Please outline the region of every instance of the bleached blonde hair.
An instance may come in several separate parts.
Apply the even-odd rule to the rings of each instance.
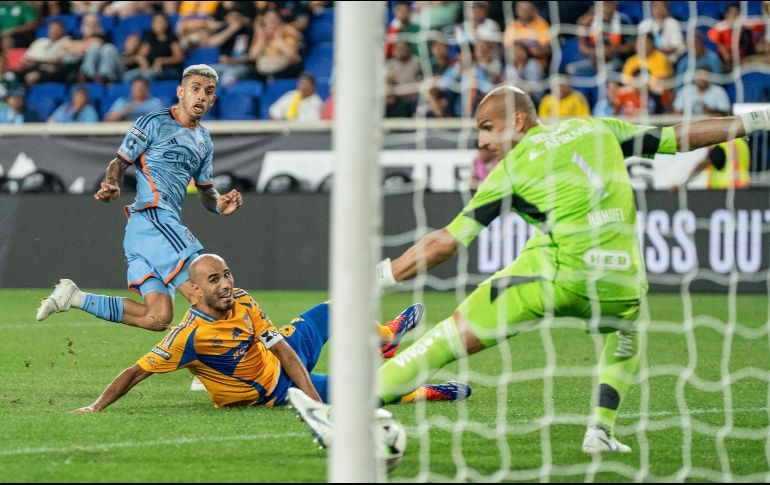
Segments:
[[[208,65],[204,64],[198,64],[187,67],[183,72],[182,81],[187,78],[196,75],[201,76],[212,79],[218,84],[218,75],[216,71]]]

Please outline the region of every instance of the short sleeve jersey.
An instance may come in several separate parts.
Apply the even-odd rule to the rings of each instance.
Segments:
[[[555,279],[577,294],[611,301],[636,299],[647,289],[645,270],[637,235],[635,202],[624,159],[634,154],[675,153],[676,141],[673,129],[634,125],[608,118],[604,119],[573,119],[551,126],[539,125],[531,129],[490,174],[464,209],[446,228],[456,239],[467,246],[483,228],[498,216],[513,210],[540,230],[527,247],[546,246],[552,248]]]
[[[152,207],[160,207],[181,214],[181,207],[189,184],[192,178],[200,189],[213,187],[213,175],[212,170],[214,147],[208,130],[201,126],[191,127],[184,124],[175,117],[175,107],[153,112],[141,117],[134,123],[125,137],[117,153],[118,158],[127,164],[135,164],[137,176],[137,196],[132,208],[142,210]]]
[[[236,405],[270,404],[270,394],[274,389],[280,376],[280,367],[277,357],[267,349],[284,339],[258,304],[244,290],[234,290],[235,304],[227,318],[219,320],[193,306],[187,312],[182,322],[168,333],[163,340],[137,362],[144,371],[155,373],[164,373],[186,368],[200,379],[217,407]]]

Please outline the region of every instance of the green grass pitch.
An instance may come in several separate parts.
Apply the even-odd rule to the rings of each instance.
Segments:
[[[769,481],[768,407],[770,358],[767,296],[691,295],[691,301],[676,294],[650,296],[649,307],[653,322],[645,334],[642,370],[626,401],[618,423],[618,437],[633,447],[631,455],[591,458],[578,451],[593,397],[591,367],[596,362],[597,342],[577,321],[563,320],[550,330],[534,329],[471,358],[467,364],[452,364],[437,374],[435,381],[457,378],[469,380],[474,393],[465,404],[436,403],[388,407],[409,430],[408,454],[390,476],[390,480],[547,481],[728,481]],[[326,451],[316,449],[306,428],[286,409],[251,408],[216,410],[205,393],[189,393],[190,375],[185,371],[149,378],[102,414],[74,415],[67,411],[91,403],[121,369],[128,367],[162,338],[162,334],[102,322],[77,310],[55,316],[43,323],[33,321],[37,303],[49,290],[1,290],[0,295],[0,399],[0,467],[3,481],[251,482],[326,481]],[[326,297],[321,292],[253,292],[276,323],[285,322]],[[424,329],[448,316],[456,304],[455,293],[425,293],[421,298],[427,309]],[[413,300],[411,293],[385,296],[382,305],[383,316],[395,315]],[[184,312],[183,298],[177,298],[176,317]],[[325,354],[318,369],[327,369]]]

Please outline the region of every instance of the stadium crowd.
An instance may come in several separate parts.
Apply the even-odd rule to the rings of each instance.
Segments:
[[[770,2],[749,1],[745,12],[739,3],[664,1],[578,2],[390,1],[387,22],[385,115],[389,117],[470,117],[485,94],[504,82],[526,88],[538,105],[539,116],[635,116],[643,113],[728,114],[739,90],[744,101],[765,101],[770,90],[770,75],[764,70],[770,60]],[[215,68],[220,77],[219,100],[206,119],[260,119],[315,120],[333,117],[333,1],[19,1],[0,3],[0,123],[20,123],[33,121],[82,122],[130,120],[173,103],[182,68],[204,62]],[[697,16],[697,28],[687,31],[690,17]],[[736,79],[731,75],[739,65],[744,75]]]

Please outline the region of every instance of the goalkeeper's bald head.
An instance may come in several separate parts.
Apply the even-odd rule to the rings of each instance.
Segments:
[[[532,119],[537,119],[536,110],[533,101],[527,93],[518,87],[512,86],[501,86],[496,88],[486,95],[479,104],[478,109],[479,114],[483,109],[488,110],[486,115],[501,116],[508,117],[515,113],[523,113]]]

